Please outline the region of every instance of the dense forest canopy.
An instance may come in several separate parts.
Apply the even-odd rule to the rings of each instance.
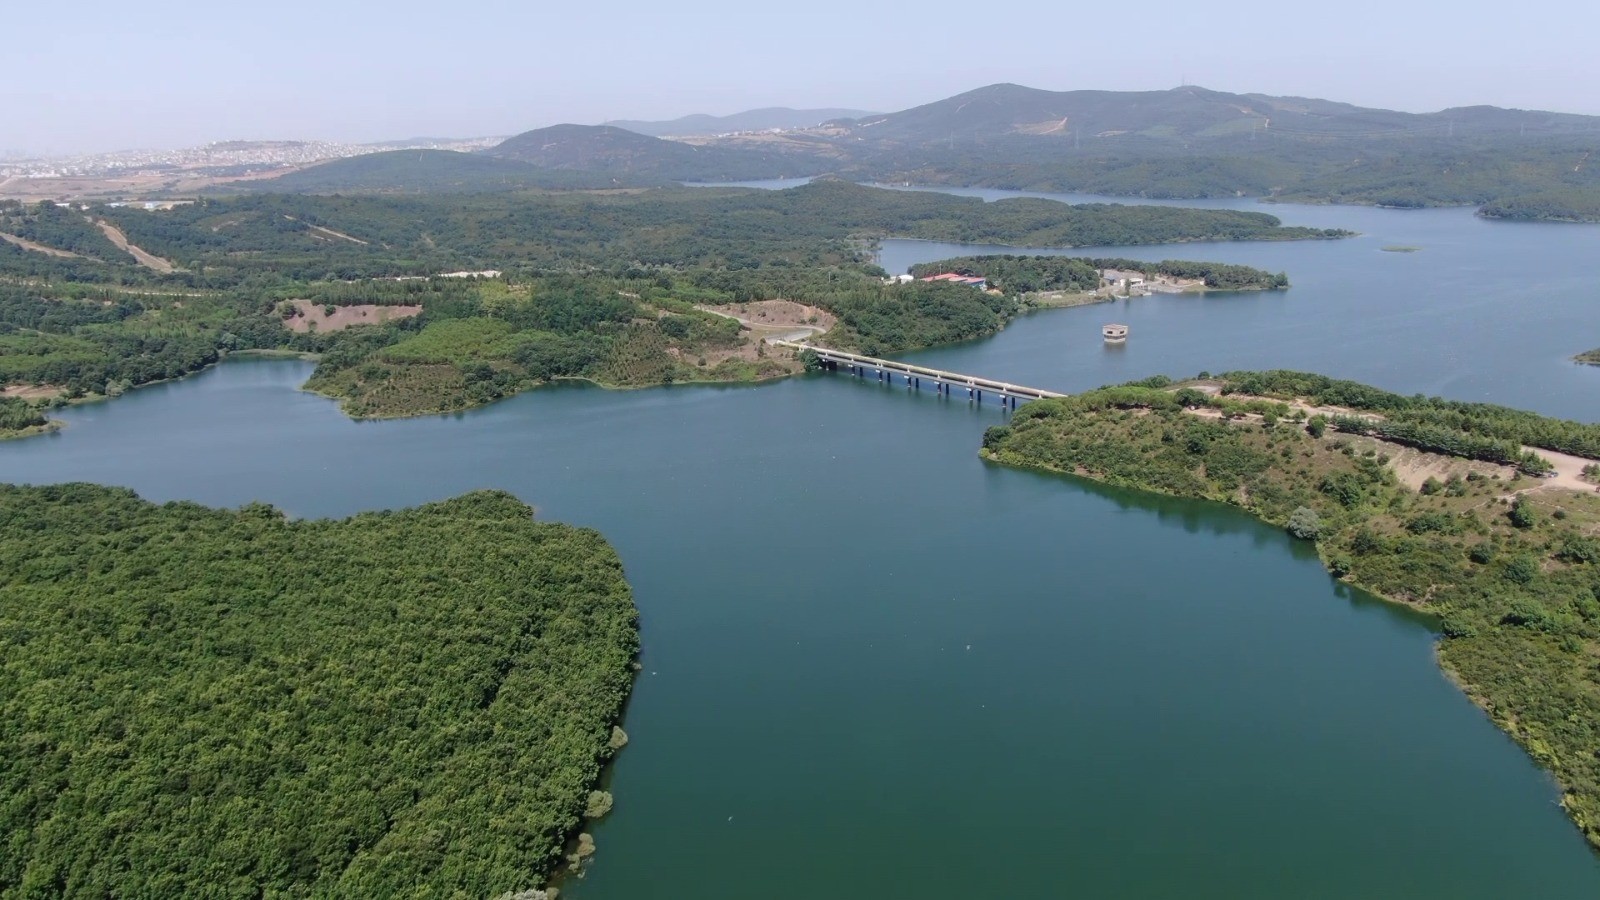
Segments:
[[[636,612],[615,552],[593,531],[534,521],[531,509],[505,493],[479,493],[406,511],[365,513],[343,521],[292,521],[262,504],[224,512],[187,503],[149,504],[126,490],[80,485],[0,488],[0,847],[0,896],[490,896],[542,885],[578,827],[631,682],[637,639]]]
[[[992,203],[935,193],[882,190],[838,181],[821,181],[789,190],[669,188],[648,191],[469,194],[454,196],[330,196],[268,195],[203,200],[164,210],[98,206],[83,211],[44,206],[0,205],[0,223],[66,244],[107,239],[85,216],[117,226],[133,245],[175,265],[179,271],[165,276],[138,267],[129,255],[115,249],[76,257],[57,257],[0,242],[0,275],[219,289],[244,288],[290,279],[303,281],[422,275],[459,270],[623,270],[629,268],[866,265],[873,241],[888,236],[1048,247],[1205,241],[1321,239],[1347,236],[1346,231],[1283,226],[1277,218],[1262,213],[1115,205],[1070,205],[1048,200],[1018,199]]]
[[[1245,240],[1283,240],[1343,237],[1343,231],[1284,226],[1273,216],[1249,212],[1110,205],[1074,206],[1046,200],[1017,199],[996,203],[932,193],[881,190],[837,181],[823,181],[785,191],[672,188],[644,192],[468,195],[457,197],[341,197],[265,196],[205,201],[163,211],[123,208],[104,212],[138,245],[189,270],[200,284],[228,285],[264,271],[304,279],[420,274],[454,269],[592,267],[818,265],[866,262],[866,242],[888,236],[1040,246],[1066,246]]]
[[[1407,487],[1387,464],[1402,447],[1349,434],[1282,401],[1241,396],[1267,390],[1324,400],[1335,396],[1400,415],[1412,410],[1451,415],[1470,435],[1496,432],[1577,437],[1576,429],[1597,429],[1500,408],[1418,399],[1399,407],[1381,390],[1296,373],[1232,373],[1222,381],[1236,396],[1217,396],[1161,379],[1026,405],[1007,424],[987,431],[984,453],[1000,462],[1071,473],[1134,488],[1235,504],[1315,545],[1331,572],[1347,581],[1442,616],[1441,661],[1481,706],[1561,781],[1564,806],[1592,844],[1600,842],[1600,671],[1592,662],[1600,650],[1600,497],[1593,492],[1550,488],[1505,468],[1489,474],[1467,462],[1451,475]],[[1424,448],[1473,459],[1472,446],[1447,444]],[[1222,412],[1223,418],[1192,414],[1193,409]]]

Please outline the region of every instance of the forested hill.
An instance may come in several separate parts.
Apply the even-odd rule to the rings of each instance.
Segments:
[[[1600,145],[1600,117],[1478,106],[1417,115],[1312,99],[1231,94],[1190,87],[1155,92],[1043,91],[1012,85],[996,85],[898,113],[839,124],[830,140],[855,149],[842,174],[870,179],[1182,198],[1250,195],[1309,201],[1411,206],[1506,204],[1526,209],[1529,195],[1541,196],[1540,217],[1583,220],[1600,197],[1600,175],[1588,159]],[[1572,197],[1572,206],[1551,202],[1552,197]]]
[[[483,153],[493,157],[529,163],[545,169],[603,173],[623,180],[686,181],[735,181],[811,173],[785,169],[784,159],[757,147],[728,148],[717,146],[700,147],[644,135],[616,127],[564,124],[530,131],[510,138]]]
[[[1449,137],[1592,135],[1600,131],[1600,117],[1477,106],[1420,114],[1362,107],[1319,99],[1219,92],[1192,85],[1158,92],[1050,91],[1010,84],[996,84],[899,112],[838,123],[852,138],[912,144],[1013,135],[1048,137],[1071,142],[1086,139],[1139,138],[1156,142],[1207,141],[1272,133],[1316,139],[1410,137],[1433,132]]]
[[[614,126],[559,125],[526,132],[482,153],[554,172],[582,172],[613,185],[733,181],[826,175],[862,182],[940,184],[1181,199],[1241,196],[1408,207],[1463,205],[1480,206],[1488,216],[1566,221],[1600,220],[1600,169],[1590,159],[1600,147],[1600,117],[1479,105],[1415,114],[1310,98],[1228,93],[1187,86],[1161,92],[1051,91],[999,83],[902,111],[815,122],[776,133],[747,131],[694,117],[684,120],[676,141],[653,136],[673,129],[675,123],[631,123],[647,134]],[[411,191],[503,190],[524,183],[515,178],[392,169],[382,183]],[[311,177],[283,182],[287,190],[329,190],[323,175]]]
[[[542,886],[583,821],[602,763],[623,740],[613,729],[632,681],[638,616],[616,554],[596,532],[534,521],[531,509],[505,493],[479,493],[406,511],[367,513],[342,521],[292,521],[263,504],[225,512],[187,503],[149,504],[125,490],[78,484],[35,488],[0,486],[0,848],[0,896],[195,897],[203,896],[488,897]]]
[[[1071,205],[1036,198],[990,202],[941,194],[875,189],[838,181],[822,181],[786,191],[675,188],[629,193],[480,194],[453,196],[254,196],[206,200],[169,210],[100,207],[90,212],[119,226],[133,243],[184,270],[165,282],[226,288],[254,276],[302,278],[423,275],[460,269],[493,269],[655,266],[865,263],[870,240],[889,236],[1036,246],[1126,245],[1199,241],[1319,239],[1344,236],[1345,232],[1284,226],[1274,217],[1260,213],[1147,206]],[[69,270],[77,277],[149,278],[123,253],[121,265],[90,258],[62,259],[0,243],[0,272],[36,277]],[[42,238],[55,235],[57,212],[12,204],[0,212]],[[94,238],[80,217],[61,217],[63,239]]]
[[[853,180],[942,184],[1182,198],[1252,195],[1316,202],[1366,203],[1393,206],[1490,205],[1491,214],[1569,220],[1591,220],[1600,197],[1600,167],[1590,164],[1590,154],[1600,148],[1600,117],[1476,106],[1420,114],[1370,108],[1318,99],[1219,92],[1191,86],[1147,92],[1051,91],[1000,83],[898,112],[839,120],[778,135],[736,135],[632,145],[635,160],[648,159],[650,174],[680,180],[728,180],[713,173],[741,172],[747,178],[833,174]],[[540,136],[538,144],[581,149],[601,167],[640,172],[640,162],[609,163],[598,133],[582,138],[570,131]]]

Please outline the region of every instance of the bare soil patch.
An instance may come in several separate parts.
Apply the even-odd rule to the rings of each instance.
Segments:
[[[61,258],[81,258],[79,254],[47,246],[7,233],[0,233],[0,239],[27,250]]]
[[[367,247],[369,242],[354,237],[350,235],[321,226],[305,223],[301,223],[306,225],[307,229],[318,235],[323,237],[343,240]],[[302,221],[292,216],[285,215],[284,218],[292,221],[299,222]]]
[[[1534,490],[1545,490],[1556,489],[1592,492],[1597,490],[1597,486],[1583,477],[1582,471],[1584,467],[1594,464],[1598,461],[1539,448],[1523,447],[1544,458],[1554,466],[1555,475],[1540,480],[1540,484]]]
[[[131,256],[141,265],[164,274],[170,274],[177,267],[169,261],[153,255],[130,243],[123,232],[112,224],[103,220],[92,220],[114,245]]]
[[[333,313],[327,313],[324,307],[307,300],[296,300],[289,303],[296,313],[285,319],[284,324],[293,332],[307,332],[313,330],[324,332],[341,330],[355,325],[378,324],[419,315],[424,308],[419,305],[355,305],[335,307]]]
[[[748,329],[755,339],[801,340],[830,331],[837,322],[836,317],[821,308],[786,300],[769,300],[716,306],[697,306],[700,310],[735,319]]]
[[[12,384],[0,389],[0,396],[30,400],[50,399],[65,393],[66,389],[60,386],[46,385]]]

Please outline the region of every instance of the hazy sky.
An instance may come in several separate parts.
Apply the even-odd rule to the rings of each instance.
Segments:
[[[594,123],[613,118],[670,118],[696,111],[723,114],[760,106],[836,106],[891,111],[1003,80],[1049,89],[1161,90],[1186,82],[1220,90],[1302,95],[1416,111],[1479,103],[1600,114],[1600,57],[1589,44],[1600,28],[1600,3],[1542,0],[1509,4],[1352,0],[1343,3],[1141,0],[1098,3],[931,0],[890,4],[859,0],[639,2],[635,0],[458,0],[448,3],[283,0],[244,4],[194,0],[90,0],[71,4],[12,0],[0,17],[8,78],[0,83],[0,151],[72,152],[141,147],[176,147],[234,138],[313,138],[360,141],[413,137],[507,134],[564,121]]]

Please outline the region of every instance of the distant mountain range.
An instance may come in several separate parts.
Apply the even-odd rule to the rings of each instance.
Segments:
[[[603,123],[604,126],[615,127],[650,136],[671,137],[711,136],[740,132],[810,128],[835,119],[857,119],[874,114],[866,111],[847,109],[793,109],[785,107],[769,107],[723,116],[699,114],[663,121],[616,120]]]
[[[1477,106],[1420,114],[1365,108],[1325,100],[1218,92],[1191,86],[1162,91],[1131,92],[1087,91],[1054,92],[1010,84],[997,84],[900,112],[859,118],[846,124],[847,135],[878,141],[931,142],[942,140],[993,140],[1008,136],[1068,138],[1074,140],[1123,138],[1156,141],[1228,141],[1271,134],[1328,140],[1335,139],[1436,136],[1447,137],[1502,135],[1593,133],[1600,129],[1600,117]]]
[[[1397,206],[1482,205],[1487,214],[1524,218],[1585,219],[1600,205],[1600,171],[1588,155],[1600,147],[1600,117],[1477,106],[1421,114],[1366,108],[1326,100],[1217,92],[1195,86],[1148,92],[1050,91],[999,83],[908,110],[884,114],[830,116],[847,110],[757,110],[729,117],[696,116],[670,122],[556,126],[525,132],[481,153],[551,172],[586,173],[618,185],[832,175],[851,180],[906,182],[1175,198],[1259,196],[1302,201],[1364,203]],[[429,177],[448,184],[492,183],[495,176],[462,156],[439,159]],[[669,140],[642,132],[686,132]],[[459,178],[444,171],[452,164],[462,169]]]

